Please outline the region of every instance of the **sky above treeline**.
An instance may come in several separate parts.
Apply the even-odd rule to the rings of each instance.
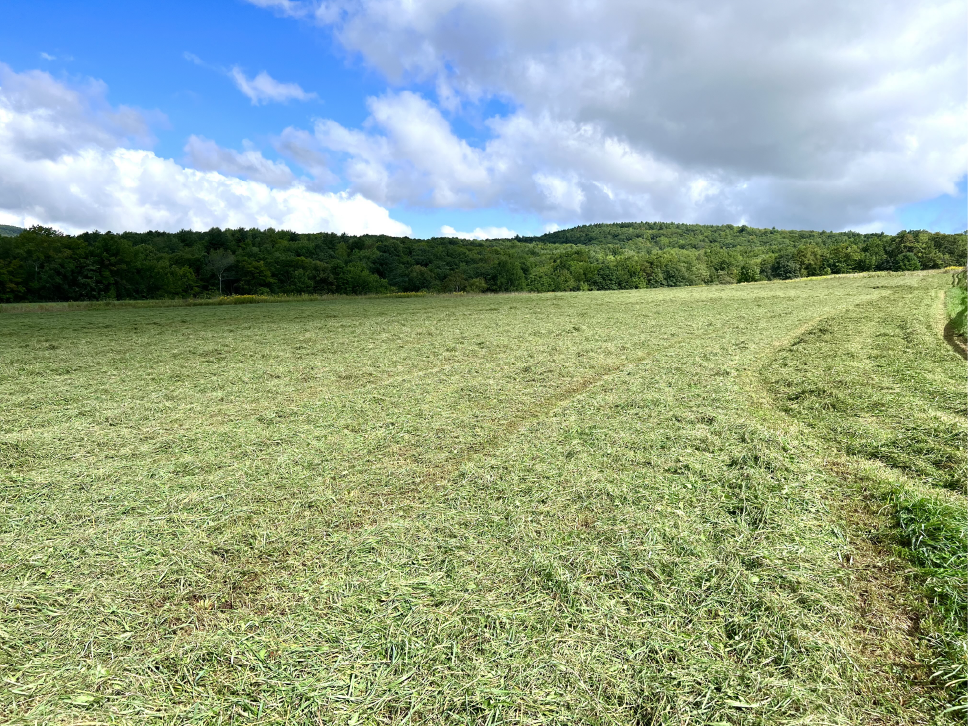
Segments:
[[[780,3],[769,0],[229,0],[152,2],[5,0],[0,25],[0,224],[48,224],[69,232],[257,226],[312,231],[489,237],[527,235],[588,222],[671,221],[803,229],[882,231],[919,228],[955,233],[968,227],[965,178],[968,165],[968,4],[958,1],[826,0]]]

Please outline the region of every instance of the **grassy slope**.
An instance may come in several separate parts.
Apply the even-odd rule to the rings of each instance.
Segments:
[[[0,318],[0,485],[0,710],[10,721],[237,722],[626,723],[928,723],[939,715],[945,694],[919,684],[927,652],[900,622],[920,604],[904,590],[865,600],[877,568],[852,567],[853,558],[886,556],[841,505],[868,491],[866,481],[831,466],[828,432],[784,402],[784,352],[807,331],[862,311],[895,310],[901,299],[916,319],[937,307],[943,276],[845,278],[758,285],[569,295],[350,300],[284,305],[119,310]],[[964,369],[943,343],[923,337],[910,355],[935,361],[926,399],[963,393]],[[879,586],[902,587],[910,572],[895,558]],[[930,458],[908,469],[921,477],[946,465]]]

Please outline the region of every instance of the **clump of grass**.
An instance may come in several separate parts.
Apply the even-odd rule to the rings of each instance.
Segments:
[[[932,613],[942,621],[960,628],[968,618],[968,605],[964,584],[965,574],[968,570],[968,519],[963,508],[931,500],[925,497],[909,498],[898,498],[895,503],[902,541],[913,563],[920,568],[926,579],[926,586],[932,605]]]
[[[968,321],[968,288],[966,288],[966,272],[963,268],[953,275],[953,286],[947,290],[946,297],[947,316],[953,333],[963,339],[966,335],[966,321]]]
[[[902,494],[893,501],[897,514],[903,551],[918,570],[929,605],[927,631],[939,656],[934,662],[937,668],[933,676],[942,682],[953,698],[952,709],[968,716],[968,597],[968,517],[964,507],[942,502],[926,497],[913,497]]]

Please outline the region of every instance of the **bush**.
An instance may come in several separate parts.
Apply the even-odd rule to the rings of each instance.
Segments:
[[[921,269],[921,265],[916,255],[912,252],[905,252],[898,256],[895,265],[895,269],[898,271],[916,271]]]

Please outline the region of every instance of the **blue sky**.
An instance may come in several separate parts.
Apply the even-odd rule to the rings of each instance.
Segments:
[[[245,138],[266,137],[291,124],[308,124],[315,115],[333,115],[355,125],[365,120],[365,97],[380,92],[386,86],[375,74],[352,68],[340,58],[326,30],[279,20],[259,8],[242,2],[179,2],[153,3],[101,2],[6,2],[1,32],[3,60],[19,71],[41,68],[68,82],[94,77],[108,84],[112,103],[161,110],[169,121],[155,126],[158,153],[169,156],[179,155],[189,134],[204,135],[228,146],[236,146]],[[239,92],[228,77],[185,60],[185,52],[196,55],[216,68],[240,66],[251,75],[263,70],[319,94],[321,99],[307,103],[270,104],[255,107]],[[44,60],[43,53],[54,56],[56,60]]]
[[[964,19],[962,5],[940,2],[881,10],[877,24],[832,2],[790,10],[786,17],[753,0],[729,3],[727,14],[690,2],[675,10],[650,0],[635,5],[607,0],[593,6],[453,0],[296,2],[289,0],[231,0],[205,3],[33,2],[7,1],[0,32],[0,141],[0,162],[9,170],[0,185],[0,223],[46,222],[68,229],[249,225],[398,233],[528,234],[578,223],[653,219],[803,228],[961,231],[967,228],[965,38],[946,29]],[[904,28],[906,52],[884,54]],[[779,30],[796,24],[805,43]]]
[[[954,194],[946,194],[926,200],[905,205],[899,208],[897,216],[901,227],[905,229],[926,229],[952,233],[968,231],[968,211],[968,179],[962,177]]]

